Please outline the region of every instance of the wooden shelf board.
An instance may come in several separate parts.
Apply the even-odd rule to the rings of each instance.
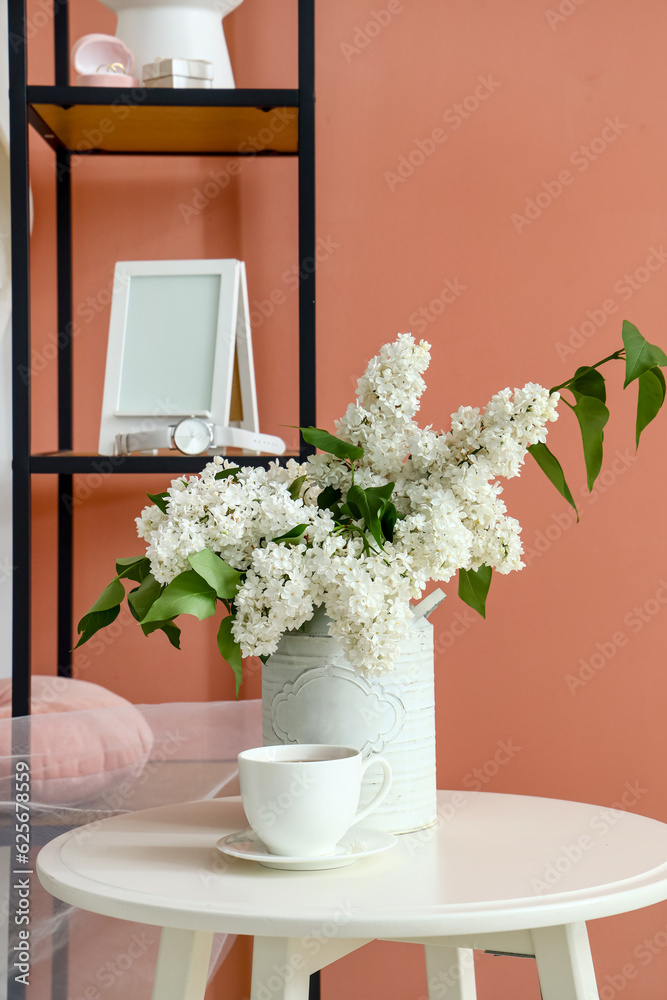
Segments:
[[[298,108],[287,106],[267,108],[244,106],[227,107],[138,104],[129,106],[111,102],[107,104],[74,104],[66,107],[56,103],[31,103],[31,122],[50,144],[64,146],[74,153],[139,154],[295,155],[298,151]]]

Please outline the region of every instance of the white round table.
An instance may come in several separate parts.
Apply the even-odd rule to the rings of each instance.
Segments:
[[[43,848],[37,860],[38,877],[47,890],[59,899],[92,912],[163,927],[153,996],[158,1000],[199,1000],[203,998],[213,931],[254,935],[252,1000],[301,1000],[308,995],[308,975],[373,939],[409,941],[425,944],[430,996],[440,996],[446,982],[448,1000],[472,1000],[476,995],[470,949],[535,956],[544,1000],[589,1000],[598,996],[585,921],[632,910],[667,899],[667,825],[648,818],[593,805],[534,797],[466,792],[438,792],[438,824],[431,829],[400,837],[394,849],[340,869],[304,872],[269,870],[249,861],[226,858],[214,848],[219,837],[248,827],[238,797],[168,806],[114,817],[61,835]]]

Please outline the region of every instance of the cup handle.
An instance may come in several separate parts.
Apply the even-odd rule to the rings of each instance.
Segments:
[[[385,799],[390,789],[392,782],[392,776],[391,767],[384,757],[380,756],[371,756],[364,764],[362,772],[362,779],[369,767],[379,765],[383,768],[384,776],[382,784],[379,790],[371,802],[357,812],[353,820],[351,825],[354,825],[367,816]]]

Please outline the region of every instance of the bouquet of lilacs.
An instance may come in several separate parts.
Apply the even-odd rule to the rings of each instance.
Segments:
[[[178,647],[181,633],[174,619],[184,612],[202,620],[215,614],[220,603],[227,609],[218,631],[218,647],[240,681],[242,656],[270,657],[285,632],[301,628],[321,605],[330,620],[330,634],[340,642],[354,668],[370,674],[390,669],[412,620],[410,601],[419,597],[429,581],[448,581],[459,572],[459,595],[482,615],[493,569],[504,575],[522,567],[520,525],[507,514],[499,479],[518,476],[529,451],[563,496],[575,506],[560,465],[545,443],[548,423],[556,420],[561,389],[569,389],[580,425],[590,489],[601,467],[603,430],[607,417],[604,378],[597,369],[607,361],[626,358],[626,383],[639,380],[637,437],[663,404],[666,386],[660,367],[667,364],[667,357],[627,322],[623,330],[624,347],[596,365],[580,368],[570,380],[550,391],[534,383],[497,393],[483,411],[466,405],[454,413],[447,433],[420,427],[415,420],[431,354],[429,345],[406,334],[381,349],[357,384],[357,398],[337,424],[337,435],[313,427],[300,429],[306,442],[322,451],[303,462],[270,463],[268,468],[238,466],[216,455],[198,476],[176,479],[137,519],[138,534],[147,544],[145,555],[116,561],[117,575],[79,624],[80,644],[116,618],[125,595],[123,578],[139,584],[127,594],[130,608],[145,634],[160,630]]]

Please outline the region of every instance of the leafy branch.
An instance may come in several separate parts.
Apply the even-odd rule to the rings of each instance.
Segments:
[[[145,636],[157,631],[163,631],[173,646],[180,649],[180,629],[173,621],[181,614],[190,614],[202,620],[216,614],[218,602],[222,603],[229,613],[221,621],[217,638],[219,651],[231,666],[235,676],[237,697],[242,677],[240,646],[233,637],[231,629],[234,621],[233,601],[246,576],[227,563],[218,555],[206,548],[189,556],[190,569],[184,570],[167,585],[161,585],[150,572],[150,562],[146,556],[116,560],[117,574],[98,599],[78,623],[79,639],[75,648],[84,644],[98,631],[115,621],[126,596],[131,613],[140,624]],[[127,594],[121,580],[132,580],[140,584]]]
[[[149,559],[145,556],[116,560],[116,575],[79,622],[77,648],[117,618],[124,598],[145,635],[161,630],[173,646],[180,649],[180,629],[174,622],[183,613],[201,620],[214,616],[220,603],[225,609],[217,634],[218,650],[234,671],[237,697],[242,677],[241,647],[234,637],[235,597],[247,577],[210,550],[204,549],[187,557],[189,566],[167,585],[160,584],[151,573]],[[666,398],[666,381],[661,369],[667,366],[667,355],[658,346],[649,344],[634,325],[624,320],[622,331],[623,347],[593,365],[580,366],[571,377],[550,391],[568,393],[561,399],[573,412],[580,427],[589,493],[593,488],[603,463],[604,432],[609,418],[605,379],[600,369],[610,362],[623,361],[625,365],[624,389],[636,381],[638,386],[635,438],[637,448],[642,433],[658,414]],[[394,539],[395,526],[400,516],[393,500],[394,482],[364,489],[355,482],[355,467],[365,450],[316,427],[300,428],[304,441],[346,464],[352,481],[346,491],[329,485],[318,494],[317,507],[331,512],[335,534],[361,539],[365,555],[381,553]],[[476,569],[459,569],[459,597],[485,618],[487,597],[492,579],[492,568],[484,564]],[[580,516],[560,463],[543,442],[527,449],[553,485]],[[269,541],[288,546],[308,544],[308,523],[301,523]],[[307,484],[308,475],[299,475],[287,489],[292,500],[298,500]],[[170,492],[147,495],[163,514],[169,514]],[[239,467],[220,470],[213,478],[238,482]],[[126,593],[125,580],[137,584]]]
[[[563,402],[575,413],[581,433],[588,489],[592,491],[603,464],[604,431],[610,416],[606,401],[606,381],[599,369],[610,362],[625,361],[624,389],[634,382],[639,383],[635,435],[637,448],[642,433],[660,411],[666,397],[666,383],[661,368],[667,366],[667,356],[661,348],[648,342],[632,323],[624,320],[622,330],[623,347],[594,364],[579,367],[569,379],[552,388],[551,392],[568,392],[573,399],[562,396]],[[346,461],[352,470],[353,484],[342,504],[340,491],[329,487],[320,495],[319,504],[331,510],[336,521],[336,531],[359,531],[359,520],[382,549],[384,539],[392,540],[397,509],[389,501],[394,484],[372,490],[363,491],[354,484],[354,464],[364,451],[315,428],[302,429],[304,440]],[[459,569],[459,597],[485,618],[486,601],[492,578],[492,569],[484,564],[476,570]],[[564,499],[573,507],[579,521],[579,512],[559,461],[545,443],[537,443],[528,449],[533,458]]]
[[[649,343],[632,323],[624,320],[622,328],[623,347],[595,364],[578,368],[573,376],[550,391],[567,390],[573,398],[573,403],[563,396],[563,400],[574,413],[580,426],[587,477],[588,491],[592,491],[602,466],[603,456],[604,430],[609,418],[609,411],[606,405],[606,382],[599,369],[608,362],[625,360],[624,389],[636,380],[638,384],[638,394],[635,436],[637,448],[642,433],[658,414],[664,402],[666,393],[665,378],[660,368],[667,366],[667,356],[662,349]],[[531,446],[528,450],[555,487],[579,515],[571,492],[565,479],[561,465],[544,443]]]
[[[393,542],[394,528],[399,515],[391,498],[395,484],[390,482],[382,486],[363,489],[354,483],[354,465],[364,455],[364,449],[342,440],[319,428],[300,428],[304,441],[344,461],[350,469],[352,481],[343,501],[342,491],[333,487],[327,487],[318,495],[318,508],[331,511],[335,524],[334,532],[338,534],[358,535],[362,538],[365,555],[373,550],[367,535],[369,532],[381,551],[386,541]]]

